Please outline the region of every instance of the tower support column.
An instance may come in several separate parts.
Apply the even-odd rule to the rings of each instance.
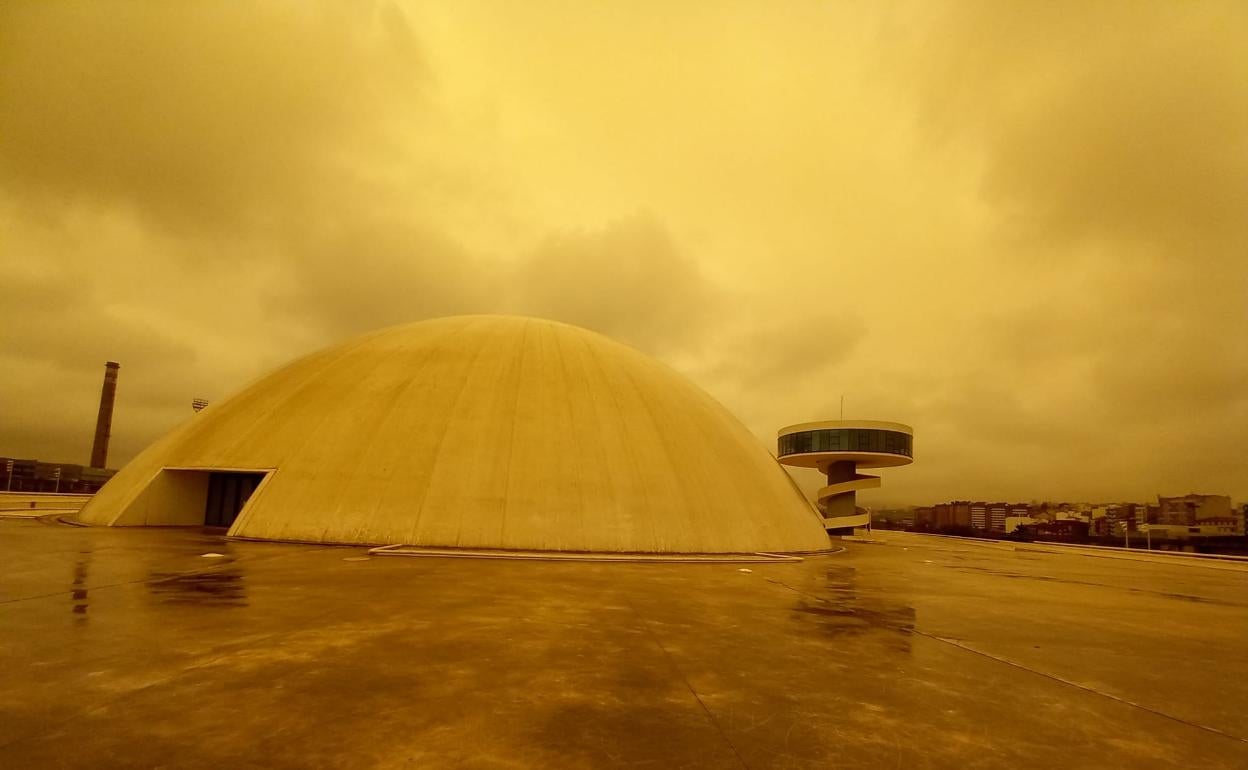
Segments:
[[[853,516],[856,511],[856,493],[852,488],[846,491],[832,496],[825,501],[827,518],[838,518],[844,516]],[[826,470],[827,483],[829,487],[858,479],[855,461],[839,461],[829,464]]]

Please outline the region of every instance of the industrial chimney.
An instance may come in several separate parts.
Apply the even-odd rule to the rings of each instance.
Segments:
[[[117,362],[108,361],[106,367],[102,388],[96,428],[90,462],[92,468],[106,468],[108,448],[111,432],[111,427],[119,366]]]

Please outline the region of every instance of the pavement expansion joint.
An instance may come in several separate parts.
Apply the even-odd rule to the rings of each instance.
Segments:
[[[1152,707],[1105,690],[1026,665],[1006,657],[988,652],[954,637],[944,636],[914,629],[913,633],[995,661],[1003,664],[1097,696],[1111,700],[1136,709],[1226,738],[1243,743],[1248,743],[1248,737],[1237,735],[1215,727],[1178,716],[1167,711]]]

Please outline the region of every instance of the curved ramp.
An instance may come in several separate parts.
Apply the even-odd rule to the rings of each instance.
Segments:
[[[870,519],[870,513],[863,513],[850,516],[844,516],[832,518],[824,518],[823,523],[826,529],[830,530],[848,528],[858,528],[868,526]]]
[[[838,506],[830,505],[831,501],[837,498],[848,495],[851,501],[845,505],[852,505],[855,493],[860,490],[880,487],[882,481],[879,477],[855,473],[854,478],[823,487],[817,493],[817,501],[828,510],[835,510]],[[851,515],[828,517],[823,518],[824,525],[827,530],[855,527],[864,527],[869,525],[870,513],[855,513]]]
[[[817,499],[820,503],[825,504],[832,499],[841,495],[854,493],[859,490],[881,487],[881,477],[859,474],[855,474],[854,478],[847,481],[841,482],[823,487],[817,491]]]

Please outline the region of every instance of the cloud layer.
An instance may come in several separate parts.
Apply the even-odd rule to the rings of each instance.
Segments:
[[[1248,495],[1241,450],[1248,423],[1248,10],[1240,3],[896,4],[887,8],[821,3],[584,6],[368,3],[100,4],[19,0],[0,7],[0,264],[5,278],[0,341],[0,453],[73,461],[86,458],[103,360],[122,361],[113,461],[122,462],[188,414],[191,397],[219,398],[290,357],[381,325],[470,311],[543,315],[598,329],[666,359],[716,395],[767,442],[782,424],[845,414],[915,424],[919,459],[865,498],[876,505],[956,497],[1133,499],[1192,490]]]

